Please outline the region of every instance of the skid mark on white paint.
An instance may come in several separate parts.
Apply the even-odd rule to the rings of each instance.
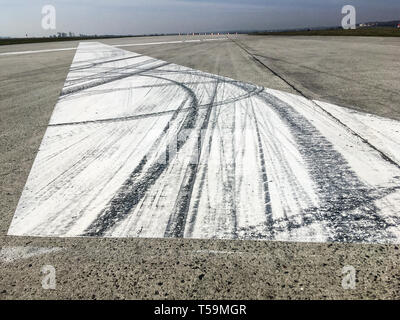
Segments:
[[[63,248],[55,247],[48,248],[44,247],[21,246],[15,246],[13,247],[5,247],[1,248],[0,253],[0,261],[4,263],[9,263],[14,262],[18,260],[27,259],[33,257],[60,251]]]
[[[330,104],[325,102],[317,101],[317,103],[353,130],[361,135],[371,143],[376,146],[387,155],[398,163],[400,163],[400,122],[391,119],[385,118],[370,114],[364,113]]]
[[[353,112],[340,107],[311,101],[302,97],[241,82],[177,65],[99,43],[87,42],[79,45],[61,95],[56,106],[11,224],[8,234],[37,236],[166,237],[276,240],[289,241],[378,242],[400,242],[400,222],[398,208],[400,204],[400,170],[396,162],[400,158],[398,134],[399,122]]]

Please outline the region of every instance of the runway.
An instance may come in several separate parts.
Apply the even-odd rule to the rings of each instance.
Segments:
[[[164,41],[149,42],[133,43],[116,44],[115,47],[124,47],[145,46],[165,45],[172,44],[183,44],[203,42],[212,41],[226,40],[226,37],[222,37],[210,38],[200,37],[200,39],[188,39],[184,40]],[[65,48],[60,48],[46,49],[36,50],[20,51],[0,52],[0,56],[12,56],[17,55],[36,54],[49,53],[63,51],[69,51],[76,50],[78,47],[67,47]]]
[[[400,202],[400,134],[400,122],[354,111],[349,109],[182,66],[96,42],[82,42],[78,47],[63,89],[52,116],[7,234],[20,236],[85,237],[127,237],[272,240],[310,242],[400,243],[400,223],[398,209]]]
[[[67,101],[68,93],[60,96],[77,49],[51,51],[78,47],[79,41],[59,42],[1,46],[0,52],[36,52],[27,54],[4,55],[0,57],[0,125],[2,129],[0,135],[0,230],[0,299],[7,299],[244,299],[398,299],[399,259],[399,244],[360,243],[356,240],[318,242],[266,241],[243,240],[238,236],[236,240],[165,237],[165,229],[160,237],[144,238],[143,234],[120,237],[100,236],[13,236],[7,234],[29,174],[39,176],[37,160],[52,149],[65,170],[70,167],[84,154],[69,182],[63,174],[58,182],[49,184],[54,199],[62,199],[61,192],[71,199],[81,190],[88,190],[86,184],[97,187],[91,179],[85,180],[79,171],[90,164],[84,160],[91,157],[96,165],[84,170],[86,177],[102,175],[101,169],[109,165],[104,159],[109,156],[119,165],[123,160],[112,154],[116,152],[126,156],[124,148],[131,150],[140,143],[130,138],[139,134],[135,126],[127,126],[141,119],[148,122],[171,116],[176,108],[172,100],[187,94],[166,81],[152,81],[150,77],[135,80],[135,87],[146,83],[152,87],[146,97],[166,111],[149,112],[139,107],[141,102],[128,97],[131,102],[124,107],[109,97],[99,95],[95,105],[103,110],[72,111],[49,126],[52,114],[56,117],[55,106]],[[223,41],[169,42],[204,39],[198,36],[139,37],[101,40],[105,44],[169,63],[164,69],[177,65],[191,68],[191,75],[145,73],[183,82],[200,97],[199,117],[203,115],[216,81],[204,78],[205,73],[234,82],[225,84],[219,79],[216,101],[228,102],[228,95],[233,98],[245,93],[244,89],[234,89],[234,83],[261,89],[290,105],[303,116],[333,145],[364,184],[367,172],[359,176],[359,165],[347,159],[351,156],[362,159],[367,170],[371,171],[372,189],[384,190],[388,185],[385,174],[380,181],[372,168],[381,162],[368,157],[377,153],[387,166],[391,160],[398,163],[397,122],[389,119],[399,119],[399,75],[397,71],[399,39],[350,37],[271,37],[240,35]],[[295,133],[283,116],[265,103],[265,120],[257,113],[266,166],[271,166],[272,153],[269,144],[278,140],[290,160],[293,150],[304,159]],[[43,290],[41,270],[45,264],[56,268],[57,290]],[[373,201],[379,209],[378,214],[392,224],[389,218],[397,192]],[[342,267],[351,264],[357,271],[357,285],[355,290],[344,290],[341,285],[343,277]],[[247,115],[249,143],[244,146],[256,157],[253,118]],[[69,138],[56,129],[78,136],[81,129],[95,133],[83,141],[76,141],[77,150]],[[47,167],[41,164],[43,179],[61,172],[48,157]],[[394,227],[380,228],[387,239],[377,241],[394,242]],[[299,90],[308,98],[305,106],[291,101]],[[269,186],[280,182],[272,176],[275,165],[266,169]],[[277,133],[286,131],[294,144],[291,149]],[[236,114],[245,108],[248,99],[243,96],[236,104]],[[74,162],[67,164],[59,154],[61,141],[69,142],[62,156]],[[273,188],[269,187],[273,214],[278,213]],[[23,193],[30,196],[30,209],[40,204],[29,190]],[[264,128],[267,124],[275,128],[276,138],[272,139]],[[128,89],[138,97],[146,95],[145,88]],[[353,145],[359,154],[362,144],[366,146],[360,155],[342,148]],[[322,129],[328,125],[341,134],[340,138]],[[118,149],[114,149],[103,143],[110,136]],[[163,180],[159,178],[147,192],[145,203],[149,203],[148,193]],[[93,207],[104,209],[109,203],[92,202]],[[103,104],[111,102],[116,111],[113,115]],[[226,117],[223,104],[212,107]],[[256,92],[252,92],[251,101],[262,103]],[[118,100],[125,91],[121,85],[114,98]],[[255,175],[250,183],[258,188],[260,184]],[[118,127],[114,132],[103,130],[107,125]],[[202,194],[213,193],[209,187],[204,184]],[[64,186],[56,193],[61,181],[71,187],[67,190]],[[315,181],[306,164],[302,169]],[[122,183],[127,180],[116,175],[113,180]],[[221,166],[221,177],[231,173]],[[82,117],[71,121],[74,113],[82,113]],[[67,204],[61,201],[55,204],[62,210]],[[181,113],[188,112],[190,106],[187,101]],[[55,202],[47,202],[52,215]],[[214,110],[210,115],[209,128],[214,120]],[[133,164],[123,174],[129,177]],[[220,141],[214,133],[212,143]],[[232,194],[228,186],[223,195]],[[177,159],[189,155],[180,152]],[[257,162],[253,165],[257,171],[261,164]],[[204,177],[218,181],[208,173]],[[86,211],[98,216],[102,212]],[[66,231],[73,229],[60,223]],[[194,139],[189,137],[183,148]],[[166,98],[156,97],[151,94],[156,93]],[[273,125],[283,123],[282,129]],[[314,193],[322,194],[315,186]],[[225,123],[232,123],[231,115]],[[168,202],[160,196],[160,203]],[[73,218],[69,211],[65,218]],[[93,148],[85,149],[91,142]],[[341,138],[345,146],[338,144]],[[108,148],[108,154],[100,154]],[[55,228],[48,233],[56,233]]]

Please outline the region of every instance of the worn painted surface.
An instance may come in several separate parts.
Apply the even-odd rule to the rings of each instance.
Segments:
[[[400,122],[350,111],[340,107],[202,72],[101,44],[80,43],[70,71],[22,195],[9,231],[9,235],[52,236],[171,237],[352,242],[400,242],[399,206],[400,202],[400,134]]]

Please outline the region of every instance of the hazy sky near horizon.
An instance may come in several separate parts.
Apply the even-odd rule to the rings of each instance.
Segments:
[[[0,36],[44,36],[58,32],[69,32],[89,34],[147,34],[154,33],[201,32],[239,30],[261,30],[340,25],[342,17],[341,11],[342,5],[353,4],[357,10],[357,22],[393,20],[400,20],[400,0],[249,0],[108,0],[0,0]],[[41,26],[42,16],[42,6],[52,4],[56,9],[56,30],[43,30]]]

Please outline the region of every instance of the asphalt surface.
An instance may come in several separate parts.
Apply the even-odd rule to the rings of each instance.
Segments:
[[[231,239],[330,242],[400,242],[400,229],[397,208],[400,204],[400,154],[400,122],[353,111],[349,109],[262,87],[160,60],[97,42],[81,42],[78,48],[58,102],[55,108],[9,230],[8,235],[37,236],[92,236],[165,238]]]
[[[136,239],[38,238],[6,236],[19,198],[55,104],[62,88],[75,50],[53,52],[0,56],[1,146],[0,170],[1,206],[0,225],[2,253],[0,295],[1,299],[30,298],[197,298],[203,299],[236,298],[266,299],[271,298],[318,298],[398,298],[400,274],[397,265],[399,261],[398,245],[335,244],[175,239]],[[400,43],[394,39],[332,38],[275,38],[242,36],[228,41],[201,42],[124,47],[129,50],[186,66],[271,88],[299,94],[399,119],[398,97],[399,75],[394,72],[399,63],[398,54]],[[58,284],[55,290],[42,289],[40,269],[46,264],[54,265]],[[358,272],[355,290],[344,290],[341,285],[344,265],[352,265]],[[1,47],[1,52],[48,49],[45,43],[32,45]],[[164,38],[148,39],[106,40],[109,44],[160,41]],[[32,248],[29,258],[18,256],[18,249],[9,249],[18,246]],[[58,248],[51,253],[34,255],[35,247]],[[339,80],[342,68],[350,70],[350,80]],[[74,46],[69,42],[50,45],[59,48]],[[346,55],[338,55],[338,48],[346,48]]]

